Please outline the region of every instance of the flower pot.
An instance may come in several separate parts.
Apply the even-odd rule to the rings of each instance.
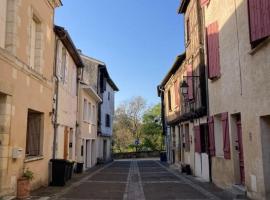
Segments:
[[[25,199],[29,197],[30,195],[30,180],[26,178],[19,178],[17,182],[17,198],[20,199]]]

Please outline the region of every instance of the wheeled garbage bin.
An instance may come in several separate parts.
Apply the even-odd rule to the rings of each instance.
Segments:
[[[160,161],[163,162],[167,162],[167,156],[165,151],[161,151],[163,152],[160,152]]]
[[[51,164],[51,178],[50,185],[53,186],[65,186],[67,180],[67,176],[68,168],[67,161],[63,159],[52,159],[50,160]]]
[[[82,174],[83,170],[84,163],[80,162],[77,162],[76,167],[76,173],[80,174],[81,172]]]

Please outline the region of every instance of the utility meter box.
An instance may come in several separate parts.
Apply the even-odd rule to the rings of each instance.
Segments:
[[[18,147],[14,147],[12,150],[12,158],[15,159],[22,158],[23,154],[23,149]]]

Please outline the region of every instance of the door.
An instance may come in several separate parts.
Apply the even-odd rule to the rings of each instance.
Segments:
[[[237,132],[238,140],[236,141],[238,144],[239,160],[240,172],[241,184],[245,185],[245,176],[244,159],[243,147],[242,136],[242,130],[241,121],[238,121],[237,124]]]
[[[91,158],[92,160],[91,155],[91,140],[86,140],[86,154],[85,158],[86,168],[90,168],[91,166]]]
[[[105,162],[107,159],[107,140],[103,140],[103,158]]]
[[[64,153],[63,158],[67,160],[68,159],[68,155],[69,143],[68,144],[69,140],[69,132],[67,127],[65,127],[64,132],[64,150],[63,155]]]

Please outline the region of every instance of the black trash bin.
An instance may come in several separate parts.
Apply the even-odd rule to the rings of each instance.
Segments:
[[[166,152],[160,152],[160,161],[163,162],[167,162],[167,157]]]
[[[80,162],[77,162],[76,167],[76,173],[80,174],[81,173],[83,172],[83,167],[84,163]]]
[[[50,185],[53,186],[65,186],[67,180],[67,176],[68,168],[67,161],[63,159],[52,159],[50,160],[51,164],[51,180]]]
[[[70,180],[72,177],[74,165],[74,162],[67,161],[66,166],[67,164],[67,169],[65,175],[65,177],[66,181]]]

